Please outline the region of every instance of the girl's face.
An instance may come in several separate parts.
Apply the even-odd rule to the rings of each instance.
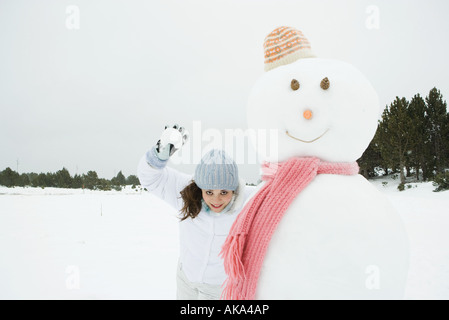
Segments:
[[[212,211],[216,213],[220,213],[229,203],[231,200],[233,195],[233,191],[225,190],[206,190],[202,189],[202,193],[203,199]]]

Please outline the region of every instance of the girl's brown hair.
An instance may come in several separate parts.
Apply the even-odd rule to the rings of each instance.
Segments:
[[[193,180],[189,185],[184,188],[180,193],[183,201],[183,206],[181,210],[182,218],[181,216],[181,221],[186,220],[184,219],[190,218],[194,219],[200,212],[202,208],[202,191]]]

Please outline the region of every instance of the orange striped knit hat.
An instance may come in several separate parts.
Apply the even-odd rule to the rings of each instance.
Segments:
[[[285,65],[293,62],[301,58],[310,58],[315,56],[312,52],[311,47],[309,42],[302,32],[291,27],[284,27],[286,26],[277,28],[268,35],[265,39],[264,45],[265,55],[265,71],[268,71],[282,65]]]

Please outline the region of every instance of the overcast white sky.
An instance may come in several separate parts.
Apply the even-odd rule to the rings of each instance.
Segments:
[[[265,36],[275,28],[284,25],[296,27],[304,32],[318,57],[340,59],[355,65],[369,78],[378,92],[383,105],[389,104],[397,96],[410,98],[418,92],[424,97],[435,85],[447,100],[449,93],[449,50],[447,38],[449,31],[449,2],[444,0],[371,0],[303,0],[289,1],[269,0],[183,1],[163,0],[39,0],[0,0],[0,171],[9,166],[15,170],[19,159],[19,172],[55,172],[65,166],[72,174],[95,170],[102,177],[111,178],[121,169],[125,175],[135,174],[139,157],[157,141],[165,123],[179,123],[193,131],[193,121],[201,121],[202,130],[213,128],[220,130],[246,127],[246,104],[248,95],[257,78],[263,74],[263,43]],[[243,178],[250,182],[257,181],[258,166],[240,165]],[[378,28],[371,28],[373,15],[372,6],[379,12]],[[66,7],[75,5],[79,10],[79,29],[76,29],[76,16]],[[173,165],[186,172],[193,172],[193,165]]]

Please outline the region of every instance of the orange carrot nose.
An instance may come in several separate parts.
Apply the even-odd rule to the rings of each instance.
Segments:
[[[304,110],[303,116],[306,120],[310,120],[312,118],[312,114],[313,115],[311,110],[306,110],[305,112]]]

